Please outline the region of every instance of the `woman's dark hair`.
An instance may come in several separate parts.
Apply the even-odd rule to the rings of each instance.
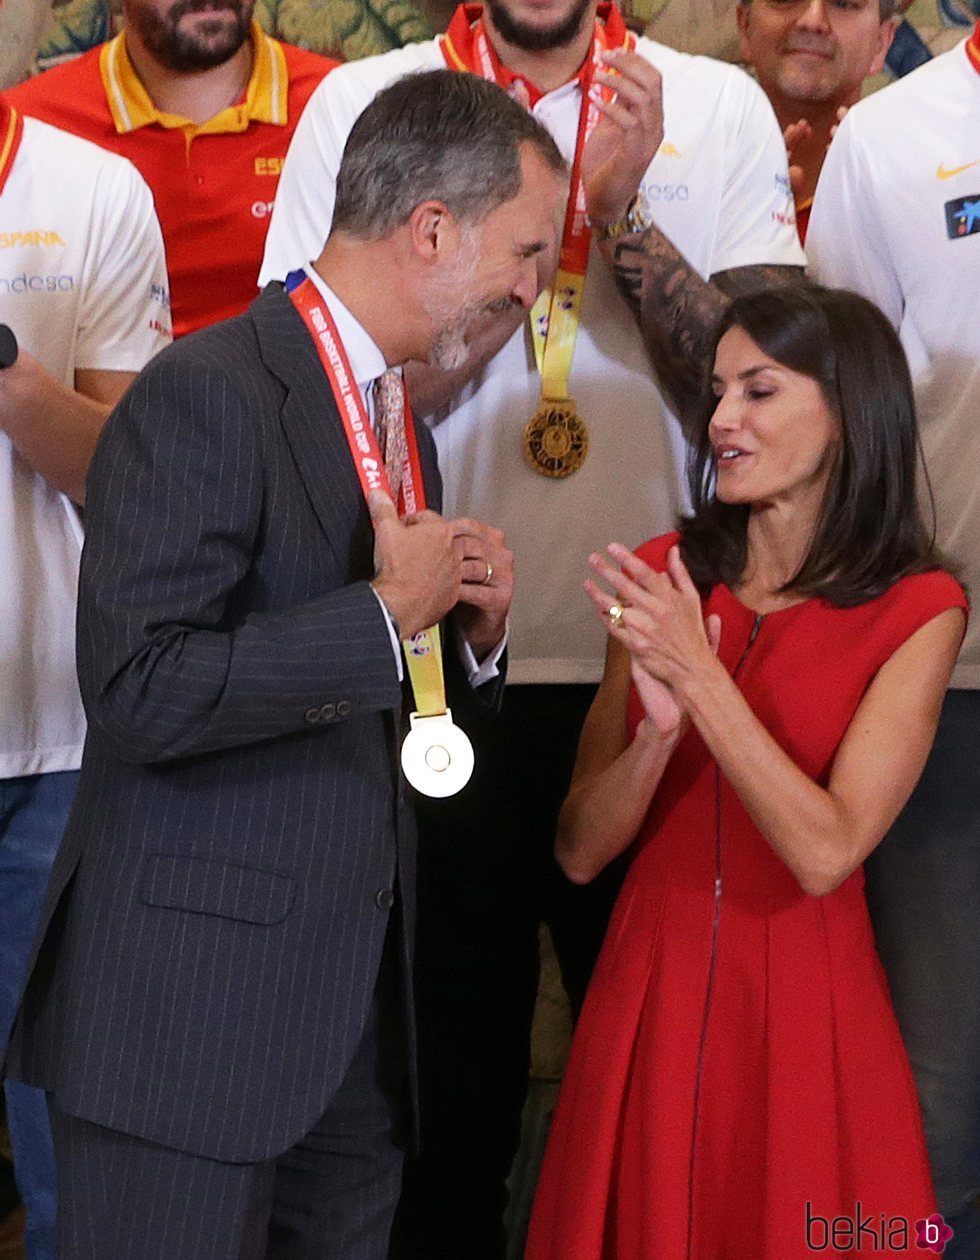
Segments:
[[[905,355],[896,332],[875,305],[854,293],[801,283],[736,298],[721,321],[716,343],[731,328],[741,328],[767,356],[789,369],[815,380],[841,428],[840,444],[810,548],[797,574],[782,588],[807,596],[819,596],[836,606],[852,606],[878,596],[902,576],[940,566],[941,560],[920,513],[915,486],[920,452],[912,385]],[[715,463],[707,428],[718,401],[707,388],[688,465],[693,516],[681,522],[681,551],[696,584],[704,594],[716,583],[738,585],[746,564],[749,505],[726,505],[715,498]]]

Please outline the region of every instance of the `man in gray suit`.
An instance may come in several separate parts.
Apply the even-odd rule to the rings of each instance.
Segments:
[[[78,798],[47,899],[47,929],[24,1005],[18,1039],[18,1070],[51,1093],[60,1182],[60,1260],[378,1260],[386,1254],[413,1094],[408,967],[413,919],[414,827],[396,760],[404,692],[398,643],[446,617],[447,669],[457,717],[491,703],[512,584],[511,558],[499,531],[474,520],[443,521],[432,440],[420,425],[416,463],[398,457],[392,475],[423,483],[430,507],[401,517],[390,499],[361,482],[352,452],[364,450],[374,380],[410,358],[449,366],[515,304],[528,309],[554,256],[564,164],[548,134],[518,105],[476,77],[440,71],[395,83],[363,114],[346,147],[331,238],[291,295],[272,284],[244,315],[182,340],[143,373],[110,420],[91,472],[78,630],[79,674],[90,725]],[[320,353],[322,323],[332,323],[348,363]]]

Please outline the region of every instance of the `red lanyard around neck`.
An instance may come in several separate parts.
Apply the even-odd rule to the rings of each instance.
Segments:
[[[577,76],[581,92],[581,104],[560,253],[558,273],[551,289],[542,292],[531,313],[530,324],[537,365],[542,379],[542,396],[551,399],[568,399],[570,376],[591,242],[591,227],[587,217],[585,192],[581,174],[582,154],[600,115],[592,97],[592,85],[604,51],[613,48],[633,48],[634,42],[615,6],[603,4],[596,19],[591,49]],[[487,35],[480,5],[462,5],[457,9],[440,47],[449,68],[474,73],[509,91],[515,78],[499,61]],[[604,87],[601,94],[608,99],[614,94]]]
[[[376,436],[371,426],[363,399],[352,372],[348,358],[331,313],[312,280],[307,276],[289,290],[289,296],[308,329],[331,387],[365,498],[372,490],[380,489],[391,495],[390,485]],[[401,514],[414,514],[425,509],[425,498],[417,436],[411,411],[406,398],[405,411],[405,428],[407,451],[403,466],[398,505]]]

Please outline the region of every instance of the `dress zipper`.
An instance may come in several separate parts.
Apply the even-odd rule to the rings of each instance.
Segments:
[[[716,761],[715,768],[715,861],[714,906],[707,982],[696,1069],[693,1108],[693,1127],[689,1173],[689,1188],[687,1246],[687,1259],[691,1260],[692,1255],[695,1197],[695,1172],[700,1098],[710,1010],[715,974],[723,886],[722,875],[722,818],[721,771]],[[757,613],[745,646],[732,672],[732,680],[736,679],[760,631],[765,614]]]

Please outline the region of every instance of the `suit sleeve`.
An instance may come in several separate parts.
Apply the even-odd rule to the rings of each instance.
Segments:
[[[345,715],[399,708],[401,691],[383,613],[367,581],[342,586],[309,602],[272,611],[255,611],[253,562],[263,527],[263,464],[246,373],[231,374],[181,353],[178,345],[143,372],[108,422],[89,476],[86,541],[80,583],[77,649],[80,684],[89,722],[123,760],[140,763],[164,761],[275,738],[316,726],[326,703]],[[303,558],[285,554],[272,560],[280,565],[301,564]]]

